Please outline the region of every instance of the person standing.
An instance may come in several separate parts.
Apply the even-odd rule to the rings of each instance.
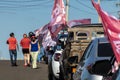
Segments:
[[[34,34],[31,38],[30,51],[30,52],[32,59],[32,67],[33,69],[37,69],[37,58],[38,54],[40,51],[40,45],[38,41],[35,36]]]
[[[45,54],[43,46],[41,44],[40,48],[41,46],[40,51],[39,55],[38,53],[38,57],[37,61],[40,62],[41,62],[43,57]]]
[[[10,33],[10,37],[8,38],[6,43],[9,45],[9,51],[11,63],[11,66],[17,66],[17,50],[16,50],[18,46],[16,38],[14,37],[14,33],[12,33],[14,32]]]
[[[30,42],[31,42],[29,38],[28,39],[27,34],[23,34],[23,38],[21,39],[20,44],[21,45],[24,58],[24,65],[25,67],[30,66],[30,55],[29,50]]]
[[[48,60],[48,64],[49,64],[51,60],[54,53],[54,47],[52,46],[47,46],[47,52]]]

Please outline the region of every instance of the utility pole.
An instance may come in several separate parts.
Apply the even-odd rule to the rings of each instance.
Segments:
[[[69,7],[69,0],[66,0],[66,20],[68,23],[68,19]]]
[[[98,18],[98,23],[101,23],[101,20],[99,15]],[[99,5],[100,4],[100,0],[98,0]]]
[[[66,0],[65,10],[66,12],[66,24],[68,22],[68,18],[69,8],[69,0]],[[65,26],[63,30],[64,34],[65,32],[65,31],[67,28],[67,26]],[[64,39],[64,48],[66,44],[66,42],[65,37]]]
[[[120,7],[120,1],[120,0],[119,1],[119,2],[116,3],[116,7]],[[118,17],[120,20],[120,10],[118,10],[117,13],[119,17]]]

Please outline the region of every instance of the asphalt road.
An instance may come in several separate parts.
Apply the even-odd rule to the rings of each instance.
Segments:
[[[38,63],[38,69],[33,69],[30,67],[24,67],[23,65],[23,61],[18,61],[18,66],[17,67],[13,67],[10,65],[10,61],[5,60],[1,60],[0,63],[0,80],[48,80],[48,66],[44,63]]]

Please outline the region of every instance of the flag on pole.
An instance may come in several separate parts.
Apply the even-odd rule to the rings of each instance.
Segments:
[[[43,38],[42,43],[44,48],[47,46],[53,46],[57,43],[54,41],[53,42],[53,37],[55,39],[62,28],[65,26],[66,22],[65,8],[63,0],[53,0],[55,1],[54,4],[52,12],[51,19],[50,23],[46,24],[45,26],[40,28],[35,31],[35,32],[38,37],[39,34],[43,34]]]
[[[92,3],[94,7],[97,11],[101,19],[105,33],[105,34],[110,42],[112,46],[114,53],[114,54],[116,58],[117,62],[120,62],[120,21],[116,18],[115,17],[108,14],[106,13],[108,12],[103,11],[98,3],[94,2],[94,0],[92,0]]]
[[[91,24],[91,19],[82,19],[80,20],[72,20],[67,23],[68,27],[71,27],[76,25],[85,24]]]
[[[56,37],[60,30],[65,26],[66,20],[65,8],[63,0],[53,0],[55,1],[54,4],[52,12],[50,24],[48,28],[49,28],[50,32],[52,37]]]
[[[56,42],[53,40],[52,40],[50,32],[48,29],[49,23],[44,26],[39,28],[40,29],[35,30],[35,33],[37,37],[38,35],[38,39],[43,42],[42,43],[42,44],[45,49],[46,49],[47,46],[52,46],[56,45]]]
[[[46,26],[41,27],[38,29],[34,31],[36,36],[40,36],[38,35],[43,34],[41,35],[45,34],[48,30],[49,23],[45,25]]]
[[[52,40],[51,35],[49,30],[46,30],[48,31],[44,34],[42,42],[43,47],[46,49],[47,46],[55,46],[56,44],[56,42]]]

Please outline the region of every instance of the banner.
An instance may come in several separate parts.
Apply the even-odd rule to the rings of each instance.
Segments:
[[[94,7],[97,11],[101,19],[103,26],[105,34],[110,42],[112,46],[114,53],[114,54],[116,58],[117,62],[120,62],[120,21],[116,18],[113,16],[107,14],[107,12],[106,12],[101,9],[99,4],[94,2],[94,0],[92,0],[92,3]]]
[[[66,20],[65,8],[63,0],[54,0],[55,2],[54,1],[54,6],[52,12],[50,24],[48,28],[49,28],[50,32],[52,37],[56,37],[60,30],[65,26]]]
[[[82,19],[80,20],[72,20],[67,23],[68,27],[71,27],[76,25],[85,24],[91,24],[91,19]]]

